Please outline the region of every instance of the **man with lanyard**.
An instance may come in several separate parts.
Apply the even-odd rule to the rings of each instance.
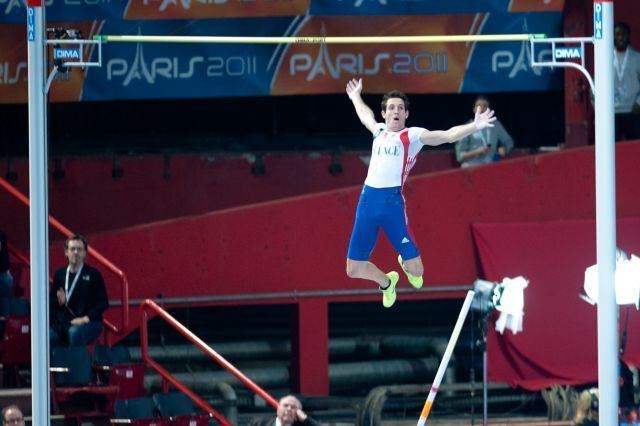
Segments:
[[[620,22],[615,25],[614,32],[614,43],[615,47],[613,60],[615,73],[614,84],[615,128],[616,140],[640,139],[640,52],[629,46],[631,33],[630,28],[626,23]]]
[[[489,109],[481,113],[477,111],[473,122],[453,127],[445,131],[430,131],[420,127],[404,127],[409,114],[409,100],[404,93],[396,91],[389,92],[382,98],[381,113],[384,123],[377,123],[373,111],[362,101],[362,79],[353,79],[347,83],[346,91],[354,106],[357,115],[361,122],[373,135],[372,154],[365,183],[358,205],[353,229],[348,249],[346,270],[348,277],[370,280],[376,282],[383,294],[383,307],[391,307],[396,299],[395,287],[400,278],[395,270],[386,274],[368,260],[377,240],[379,228],[383,229],[387,237],[399,254],[398,260],[413,288],[421,288],[423,284],[423,265],[413,237],[409,229],[402,187],[423,145],[434,146],[459,140],[475,132],[492,126],[495,119],[493,111]]]
[[[80,235],[75,235],[65,240],[65,254],[69,262],[68,266],[60,268],[55,272],[50,294],[50,313],[51,317],[50,332],[50,342],[52,347],[61,346],[84,346],[96,340],[101,335],[103,313],[109,305],[103,278],[99,271],[84,263],[88,247],[87,239]]]
[[[513,149],[514,141],[499,120],[495,120],[494,127],[484,129],[462,139],[455,147],[456,157],[462,168],[470,167],[476,165],[491,163],[495,161],[503,158]],[[488,98],[481,95],[476,98],[473,109],[474,114],[478,112],[483,113],[491,107]]]

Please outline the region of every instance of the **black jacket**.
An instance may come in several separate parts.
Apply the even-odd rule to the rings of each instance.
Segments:
[[[100,272],[96,269],[86,264],[84,264],[79,278],[70,298],[67,302],[66,307],[59,306],[56,293],[59,288],[64,289],[67,267],[62,267],[55,272],[53,282],[50,293],[50,310],[52,319],[69,317],[69,321],[73,318],[77,317],[88,316],[91,321],[102,321],[103,317],[103,312],[109,307],[109,303],[103,278]],[[75,275],[70,273],[69,280],[69,286],[71,286]]]

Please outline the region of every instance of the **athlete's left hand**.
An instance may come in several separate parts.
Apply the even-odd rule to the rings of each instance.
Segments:
[[[494,110],[488,109],[484,112],[480,114],[480,108],[478,108],[475,113],[474,123],[477,130],[481,130],[490,127],[494,127],[493,121],[494,122],[496,121],[496,117],[494,117]]]

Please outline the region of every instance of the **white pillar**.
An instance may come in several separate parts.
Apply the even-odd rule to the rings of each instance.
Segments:
[[[599,407],[599,425],[604,426],[618,426],[619,383],[618,378],[618,330],[614,280],[615,272],[616,228],[615,165],[614,120],[613,31],[613,0],[595,0],[594,5],[595,87],[595,133],[596,179],[596,224],[598,283],[597,326],[598,334],[598,382],[600,394]]]
[[[45,12],[42,0],[29,0],[27,12],[28,58],[28,104],[29,126],[29,192],[30,202],[31,314],[31,337],[32,421],[33,425],[50,425],[49,343],[48,312],[48,291],[49,287],[48,248],[47,155],[45,112],[46,99],[44,91],[45,79]]]

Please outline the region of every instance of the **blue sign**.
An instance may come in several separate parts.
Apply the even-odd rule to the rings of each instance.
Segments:
[[[594,5],[594,39],[602,39],[603,24],[602,13],[602,3],[596,2]]]
[[[79,48],[54,48],[53,53],[54,59],[60,59],[64,60],[71,59],[80,60],[80,53]]]
[[[34,41],[35,41],[35,20],[34,16],[35,12],[33,7],[29,7],[27,13],[27,24],[28,40],[29,42]]]
[[[556,47],[554,51],[554,55],[555,59],[578,59],[582,58],[581,47]]]

